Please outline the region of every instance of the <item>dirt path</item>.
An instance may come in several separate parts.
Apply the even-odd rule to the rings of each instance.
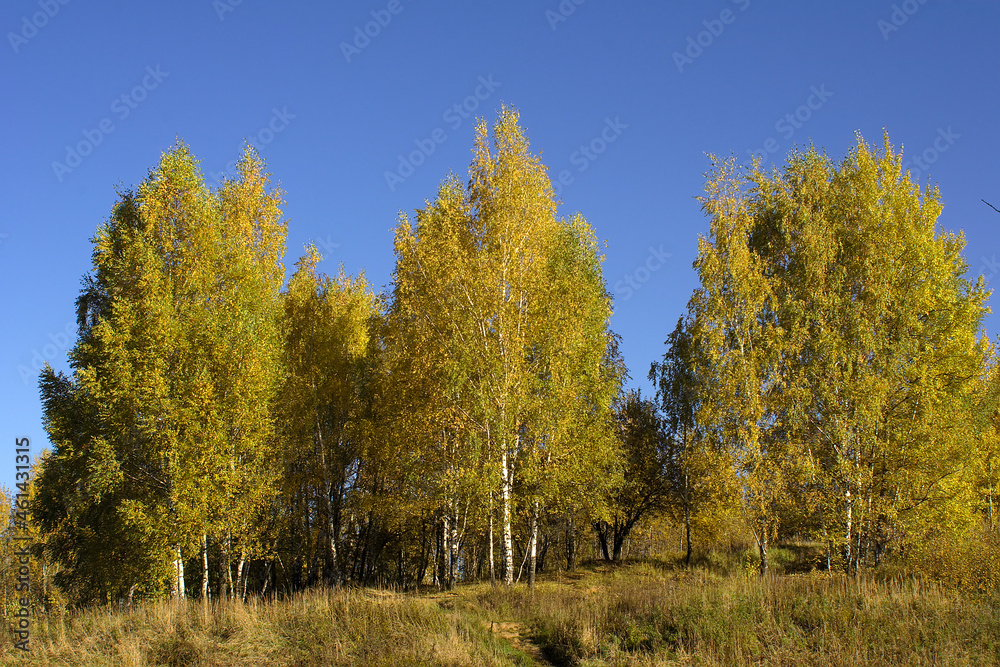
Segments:
[[[492,632],[502,639],[509,642],[512,646],[531,657],[537,665],[550,666],[553,664],[545,658],[539,646],[533,642],[522,623],[515,622],[492,622],[491,627]]]
[[[511,646],[529,656],[535,664],[545,667],[554,667],[553,663],[546,659],[541,649],[532,639],[526,627],[522,623],[515,621],[505,621],[503,622],[490,622],[490,629],[495,636],[508,642]],[[445,609],[450,610],[454,608],[454,601],[459,597],[459,593],[444,591],[430,594],[425,597],[437,601],[438,605]]]

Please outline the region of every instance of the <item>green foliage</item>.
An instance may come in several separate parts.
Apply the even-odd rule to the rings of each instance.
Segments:
[[[70,354],[72,379],[45,369],[40,380],[46,429],[55,448],[37,477],[38,501],[32,509],[45,536],[45,553],[64,566],[59,576],[76,601],[96,600],[181,587],[178,554],[208,532],[249,554],[257,551],[257,517],[273,493],[273,466],[267,465],[272,432],[272,403],[280,372],[276,301],[283,276],[284,224],[280,222],[280,192],[269,192],[261,160],[249,149],[238,165],[239,179],[226,181],[217,192],[208,191],[188,147],[179,145],[165,155],[136,193],[125,192],[94,238],[93,268],[78,299],[79,341]]]
[[[626,392],[614,407],[617,439],[619,443],[623,479],[613,489],[608,500],[608,518],[599,518],[593,523],[605,559],[613,562],[620,558],[623,544],[639,521],[667,510],[675,496],[676,488],[670,483],[671,462],[667,436],[654,404],[634,390]]]

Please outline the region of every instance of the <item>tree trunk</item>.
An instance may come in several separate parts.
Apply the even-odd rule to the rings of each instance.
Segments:
[[[616,521],[613,533],[613,556],[612,560],[615,562],[620,562],[623,545],[629,531],[623,526],[619,526]]]
[[[459,526],[459,522],[458,503],[453,501],[452,506],[452,516],[450,524],[451,533],[449,541],[450,550],[449,555],[449,590],[453,590],[457,582],[459,556],[461,537]],[[461,533],[464,534],[464,527]]]
[[[182,552],[180,546],[175,546],[175,560],[174,564],[175,572],[175,596],[183,600],[186,596],[185,578]]]
[[[545,571],[545,561],[551,542],[550,535],[546,532],[542,537],[542,544],[537,561],[537,572],[541,573]]]
[[[328,573],[327,577],[328,583],[335,585],[340,584],[340,568],[338,560],[338,556],[337,541],[338,537],[336,527],[332,514],[328,526],[328,547],[327,551],[328,559]]]
[[[566,521],[566,530],[565,534],[566,546],[567,570],[570,571],[574,570],[576,566],[576,545],[574,519],[572,515],[568,515]]]
[[[266,595],[271,579],[271,574],[273,567],[273,561],[269,559],[266,566],[263,579],[263,584],[261,592],[261,597],[264,597]]]
[[[231,542],[228,533],[222,545],[222,551],[220,561],[220,566],[222,570],[224,591],[220,597],[225,598],[230,598],[234,596],[233,582],[232,577],[231,566],[229,557]]]
[[[501,457],[502,503],[502,542],[504,573],[503,571],[504,584],[508,586],[512,585],[514,576],[513,567],[512,535],[511,522],[511,501],[512,483],[511,476],[508,466],[508,454],[505,447]]]
[[[851,574],[853,554],[852,551],[853,536],[852,531],[852,518],[853,504],[850,491],[849,489],[845,491],[846,511],[845,541],[844,550],[844,564],[845,574]]]
[[[538,518],[538,502],[536,501],[533,506],[531,517],[530,532],[530,548],[529,571],[529,587],[534,588],[536,575],[537,563],[537,540]]]
[[[431,546],[430,549],[430,561],[432,572],[432,586],[438,587],[440,583],[439,575],[438,556],[438,521],[435,519],[431,521],[433,529],[430,539]]]
[[[245,586],[246,588],[244,570],[246,563],[246,554],[245,550],[241,550],[240,558],[238,564],[236,585],[234,598],[238,596],[242,601],[245,597]]]
[[[423,584],[429,564],[432,548],[432,544],[427,534],[427,524],[426,520],[422,520],[421,525],[421,552],[419,570],[416,580],[416,584],[418,587]]]
[[[597,534],[604,560],[608,562],[614,562],[608,544],[608,530],[607,525],[604,521],[593,524]]]
[[[337,535],[335,511],[333,501],[334,483],[326,470],[324,454],[322,463],[324,470],[324,499],[326,519],[324,528],[326,533],[326,553],[324,573],[325,584],[335,585],[339,583],[339,568],[337,546]]]
[[[491,585],[496,583],[494,553],[494,521],[493,512],[492,495],[491,493],[490,511],[487,541],[488,539],[489,565],[489,572]]]
[[[450,510],[446,508],[443,514],[442,529],[442,551],[443,569],[442,578],[444,586],[447,590],[453,590],[451,536],[452,538]]]
[[[691,529],[691,515],[689,497],[688,480],[688,476],[685,474],[685,525],[686,545],[685,566],[689,567],[691,562],[692,554]]]
[[[768,571],[767,548],[767,538],[762,536],[759,542],[760,562],[760,573],[762,577],[767,575]]]
[[[203,532],[202,545],[202,598],[204,604],[207,610],[209,599],[209,566],[208,549],[207,534]]]

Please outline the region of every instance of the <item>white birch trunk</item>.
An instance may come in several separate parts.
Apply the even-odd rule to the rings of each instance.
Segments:
[[[494,526],[493,507],[492,494],[491,492],[489,519],[487,541],[488,539],[488,548],[489,566],[490,580],[491,584],[495,584],[495,572],[494,549]]]
[[[202,584],[202,599],[206,606],[207,606],[209,599],[209,566],[208,549],[207,534],[203,534],[202,543],[202,573],[203,577]]]
[[[509,586],[513,584],[513,563],[511,517],[511,481],[508,466],[508,455],[506,449],[502,452],[501,459],[502,503],[502,543],[504,566],[504,583]]]
[[[536,501],[533,507],[531,517],[530,535],[529,586],[534,588],[537,565],[537,540],[538,518],[538,502]]]
[[[459,522],[457,503],[452,502],[453,512],[451,523],[450,549],[449,564],[449,588],[453,589],[457,582],[457,573],[460,543]]]
[[[245,596],[245,588],[244,571],[246,563],[246,554],[245,550],[241,550],[240,558],[238,564],[236,585],[234,593],[234,597],[240,597],[241,601]]]
[[[848,488],[845,492],[846,510],[845,543],[844,551],[845,569],[846,574],[850,574],[852,561],[852,542],[853,538],[852,529],[852,518],[853,504],[850,491]]]
[[[442,547],[443,574],[442,579],[442,585],[447,589],[452,589],[451,570],[451,555],[450,540],[451,536],[449,511],[446,509],[443,518]]]
[[[175,546],[175,559],[174,563],[175,575],[175,586],[174,593],[176,598],[185,599],[186,595],[185,579],[182,552],[180,546]]]

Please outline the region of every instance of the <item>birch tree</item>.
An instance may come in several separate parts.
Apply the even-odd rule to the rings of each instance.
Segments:
[[[929,531],[958,530],[968,525],[972,476],[968,452],[977,435],[969,408],[976,381],[985,371],[988,345],[981,331],[987,293],[983,283],[966,280],[962,237],[935,230],[942,203],[935,188],[922,190],[908,177],[887,138],[879,151],[860,139],[839,166],[813,150],[792,154],[783,170],[766,173],[754,165],[744,179],[730,162],[720,164],[708,184],[703,205],[712,218],[710,239],[702,239],[697,267],[703,284],[691,300],[695,339],[706,361],[698,368],[711,390],[700,394],[698,418],[730,451],[743,487],[744,511],[761,547],[761,569],[766,572],[766,540],[776,534],[782,507],[792,495],[802,500],[811,489],[826,539],[841,552],[846,570],[854,571],[868,559],[878,562],[891,540],[914,542]]]
[[[366,401],[371,320],[376,314],[376,298],[364,276],[350,277],[341,269],[335,279],[319,272],[318,265],[322,258],[314,246],[309,245],[289,283],[284,299],[284,364],[287,374],[283,383],[279,411],[283,425],[280,432],[286,469],[285,494],[303,493],[301,512],[317,508],[321,517],[323,580],[329,584],[340,583],[343,568],[341,538],[345,505],[357,477],[368,420]]]
[[[608,363],[610,299],[604,286],[596,240],[582,217],[557,221],[554,195],[544,167],[530,151],[515,111],[504,108],[491,130],[485,121],[478,122],[467,189],[453,179],[445,183],[435,201],[419,212],[414,226],[404,216],[396,233],[397,264],[393,306],[403,339],[420,351],[419,387],[431,399],[423,407],[423,451],[440,443],[442,473],[452,487],[470,490],[452,496],[473,499],[492,517],[495,502],[501,542],[503,580],[510,585],[514,577],[512,530],[519,499],[531,522],[528,550],[536,543],[539,512],[546,501],[572,489],[568,473],[602,472],[611,462],[609,406],[620,376]],[[515,499],[515,478],[525,493]],[[584,491],[578,484],[573,495],[578,498]]]
[[[266,464],[271,433],[271,405],[277,377],[276,299],[283,275],[284,225],[280,222],[279,193],[268,190],[262,164],[250,148],[239,164],[239,179],[225,183],[217,194],[206,188],[195,160],[183,143],[167,153],[135,193],[126,192],[95,237],[94,266],[77,303],[80,339],[70,354],[73,378],[42,372],[42,393],[55,452],[39,477],[47,492],[76,507],[67,515],[79,518],[93,512],[131,534],[142,544],[124,570],[139,580],[130,583],[154,591],[167,584],[176,596],[185,596],[184,551],[201,550],[206,533],[215,533],[223,546],[235,545],[243,558],[254,549],[255,517],[272,490],[272,476]],[[60,523],[78,534],[89,534],[94,525],[68,524],[40,509],[49,526]],[[81,474],[76,497],[62,485],[72,469]],[[80,563],[71,547],[58,553],[66,563]]]

